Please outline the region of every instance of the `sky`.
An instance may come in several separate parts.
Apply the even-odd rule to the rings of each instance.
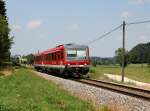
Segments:
[[[71,43],[84,44],[89,46],[90,50],[90,56],[110,57],[114,57],[116,48],[122,47],[122,28],[118,29],[118,30],[102,39],[91,44],[86,44],[90,41],[104,34],[120,24],[125,20],[127,23],[141,21],[150,20],[150,0],[7,0],[6,3],[7,13],[9,24],[11,30],[10,35],[14,37],[14,43],[12,46],[11,52],[13,55],[18,54],[24,55],[32,53],[34,54],[39,51],[43,51],[54,47],[61,44]],[[145,24],[133,25],[126,26],[126,49],[130,50],[139,43],[143,43],[150,42],[150,22]]]

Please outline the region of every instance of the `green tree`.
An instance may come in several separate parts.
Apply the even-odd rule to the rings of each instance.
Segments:
[[[5,2],[2,0],[0,0],[0,14],[6,18],[7,18],[6,13]]]
[[[123,49],[122,48],[118,48],[115,52],[115,56],[116,62],[120,64],[121,67],[122,65],[122,57]],[[125,51],[124,65],[126,67],[128,63],[129,56],[128,55],[128,51]]]
[[[34,61],[34,55],[33,54],[29,54],[23,57],[27,59],[27,64],[33,65]]]
[[[92,61],[91,63],[93,67],[96,67],[97,66],[97,62],[96,61]]]
[[[0,1],[0,65],[3,65],[1,64],[7,61],[10,59],[10,49],[13,42],[13,37],[10,37],[9,33],[10,31],[8,27],[8,23],[6,15],[5,2],[1,0]]]
[[[131,63],[150,63],[150,43],[147,43],[143,44],[139,44],[134,47],[134,49],[133,47],[129,53],[129,55],[130,59],[129,59]]]

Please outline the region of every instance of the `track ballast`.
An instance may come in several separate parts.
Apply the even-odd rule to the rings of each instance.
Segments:
[[[87,79],[79,79],[75,80],[75,81],[86,84],[96,87],[101,88],[107,89],[112,91],[121,93],[127,95],[132,96],[143,99],[150,100],[150,90],[148,90],[144,89],[131,86],[120,84],[115,83],[111,82],[101,81],[102,80]]]

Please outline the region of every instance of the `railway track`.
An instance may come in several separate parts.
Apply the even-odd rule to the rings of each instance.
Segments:
[[[105,89],[116,92],[121,93],[125,95],[131,96],[134,97],[139,98],[150,101],[150,90],[148,90],[141,88],[130,86],[124,84],[120,84],[112,82],[108,82],[100,80],[88,79],[69,79],[71,80],[82,83],[92,86]]]
[[[126,95],[135,97],[148,100],[149,102],[150,100],[150,90],[143,89],[141,88],[133,87],[125,85],[115,83],[103,81],[90,79],[82,79],[78,80],[75,80],[75,81],[86,84],[96,87],[101,88],[107,89],[112,91],[121,93]]]

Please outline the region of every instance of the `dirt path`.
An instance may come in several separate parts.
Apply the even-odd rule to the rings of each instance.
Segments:
[[[137,85],[136,86],[148,89],[150,89],[150,84],[148,83],[140,82],[126,77],[125,76],[124,81],[125,83],[129,83]],[[112,74],[104,73],[105,76],[112,80],[118,81],[121,82],[121,76],[120,75],[116,75]]]

